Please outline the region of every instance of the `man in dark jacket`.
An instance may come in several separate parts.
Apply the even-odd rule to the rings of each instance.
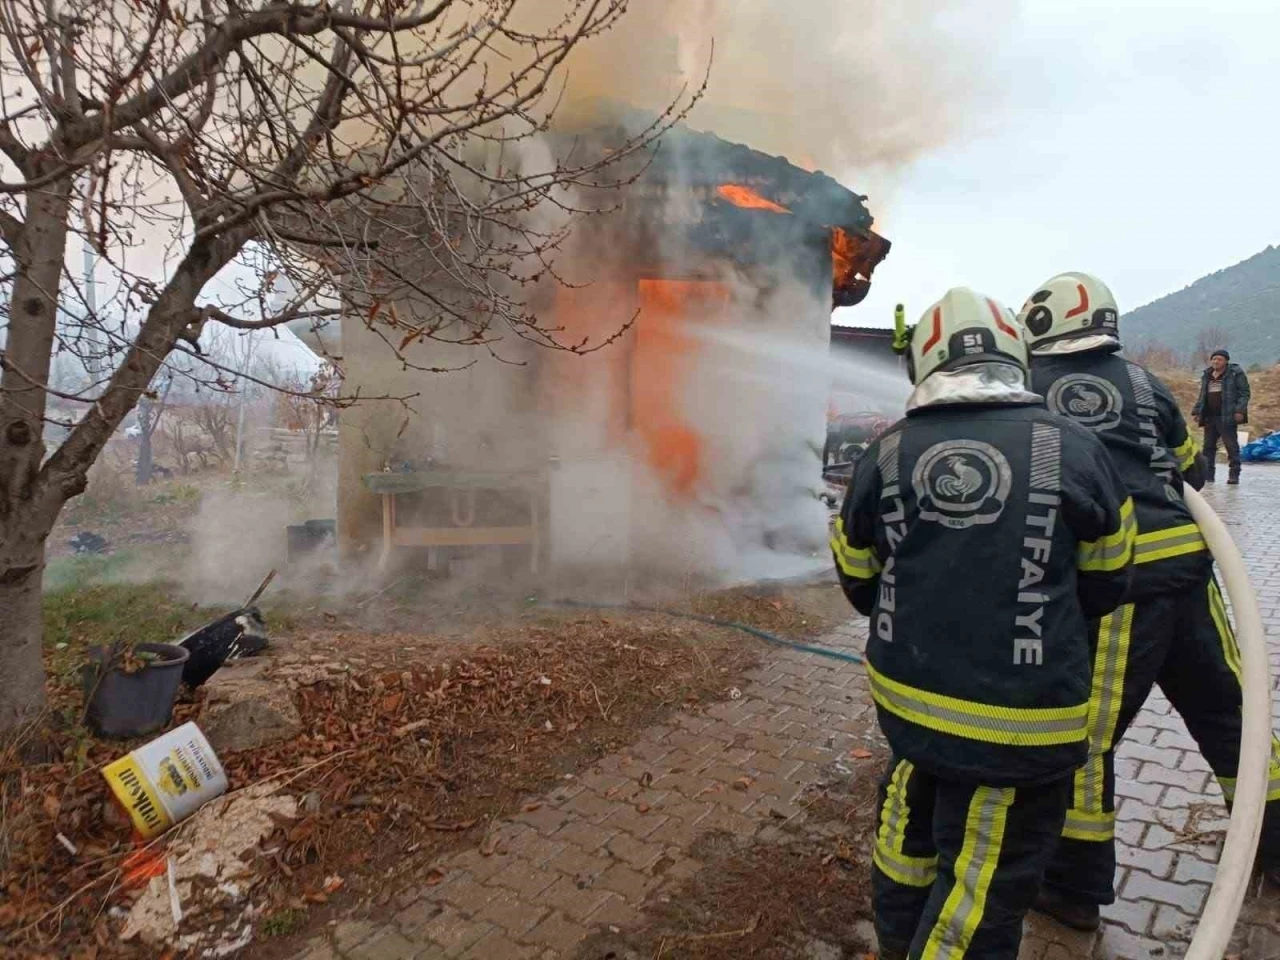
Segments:
[[[1129,586],[1135,529],[1133,506],[1101,443],[1089,432],[1045,410],[1042,398],[1026,389],[1027,347],[1011,311],[970,290],[956,289],[927,311],[911,340],[908,371],[915,386],[905,417],[872,444],[858,463],[832,541],[841,585],[855,608],[872,619],[866,666],[878,719],[894,754],[881,786],[878,828],[873,851],[873,902],[881,960],[928,957],[1016,960],[1023,923],[1064,825],[1072,773],[1086,758],[1091,653],[1088,619],[1107,615],[1121,603]]]
[[[1237,431],[1238,426],[1248,422],[1248,407],[1250,399],[1250,387],[1247,375],[1239,365],[1230,362],[1229,352],[1225,349],[1218,349],[1210,356],[1210,364],[1203,372],[1199,396],[1191,414],[1204,429],[1204,450],[1207,471],[1206,482],[1214,483],[1218,443],[1220,438],[1226,449],[1229,467],[1227,484],[1238,485],[1241,468],[1240,453]]]
[[[1099,622],[1090,711],[1090,757],[1076,775],[1062,843],[1049,868],[1036,908],[1075,928],[1089,931],[1099,926],[1100,906],[1114,901],[1115,852],[1114,751],[1157,682],[1184,720],[1229,799],[1233,791],[1240,747],[1242,698],[1238,648],[1212,570],[1212,558],[1183,498],[1184,483],[1197,489],[1204,482],[1201,461],[1177,404],[1165,385],[1146,369],[1120,355],[1117,303],[1107,286],[1091,275],[1072,273],[1051,278],[1030,297],[1019,316],[1030,340],[1032,388],[1045,396],[1050,409],[1093,431],[1106,447],[1134,503],[1137,525],[1133,585],[1126,605]],[[1280,856],[1280,766],[1278,754],[1271,763],[1272,782],[1258,860],[1272,868]]]

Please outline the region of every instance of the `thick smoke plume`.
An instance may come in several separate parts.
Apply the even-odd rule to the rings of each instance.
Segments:
[[[690,125],[836,175],[885,173],[980,127],[986,102],[995,92],[992,64],[1002,25],[1012,20],[1014,0],[648,0],[632,4],[620,27],[603,39],[578,48],[569,62],[568,110],[587,108],[590,98],[601,97],[657,111],[671,101],[683,86],[698,87],[711,66],[707,93],[690,116]],[[539,0],[548,9],[560,0]]]
[[[734,582],[827,567],[825,510],[818,500],[824,412],[832,379],[855,385],[874,407],[892,415],[908,388],[900,373],[833,363],[828,354],[829,301],[797,279],[762,298],[752,282],[728,270],[714,278],[732,293],[731,323],[710,323],[701,307],[680,318],[697,344],[688,360],[696,367],[677,389],[683,421],[702,438],[705,470],[692,497],[674,497],[637,436],[619,443],[613,424],[636,341],[633,335],[590,357],[556,357],[503,345],[504,360],[530,363],[518,368],[436,343],[410,349],[417,364],[467,369],[446,375],[408,371],[355,326],[343,332],[350,381],[419,396],[411,420],[370,408],[343,411],[344,445],[364,453],[346,459],[344,484],[355,488],[359,475],[402,460],[477,470],[550,470],[550,551],[553,568],[573,570],[578,593],[625,596],[635,587],[631,567],[682,582]],[[897,171],[922,154],[977,130],[990,89],[989,52],[1013,0],[637,0],[612,33],[577,48],[568,63],[556,125],[589,124],[628,108],[660,112],[706,82],[705,93],[688,118],[688,125],[831,174],[870,194],[873,211]],[[564,324],[589,314],[611,329],[629,319],[610,283],[629,278],[622,249],[617,271],[601,270],[599,256],[578,259],[571,241],[557,262],[558,272],[583,285],[581,307],[556,318]],[[531,30],[564,15],[565,0],[529,0],[519,12]],[[539,141],[521,145],[521,161],[534,169],[551,165],[551,150]],[[490,589],[503,578],[480,570],[487,558],[478,556],[453,572],[472,571]],[[565,211],[545,205],[533,214],[557,229]]]

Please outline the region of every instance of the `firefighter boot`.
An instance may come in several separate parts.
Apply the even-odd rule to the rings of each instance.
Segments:
[[[1083,932],[1094,932],[1100,928],[1100,908],[1096,903],[1075,899],[1048,888],[1042,888],[1038,895],[1033,906],[1035,911],[1052,919],[1071,929]]]

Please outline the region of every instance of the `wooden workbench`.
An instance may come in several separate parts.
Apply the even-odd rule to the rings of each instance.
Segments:
[[[466,547],[528,545],[531,549],[531,572],[538,573],[541,542],[540,506],[544,482],[542,478],[525,473],[484,472],[447,469],[435,469],[415,472],[386,472],[365,475],[362,479],[366,487],[381,498],[383,523],[379,566],[385,568],[395,547]],[[481,490],[512,492],[528,499],[529,523],[517,526],[479,526],[474,524],[474,499],[470,508],[471,516],[459,523],[455,511],[455,524],[451,526],[403,526],[397,516],[397,497],[429,490],[449,491],[460,498],[473,497]]]

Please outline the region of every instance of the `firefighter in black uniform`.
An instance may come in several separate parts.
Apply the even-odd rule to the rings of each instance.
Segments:
[[[1032,349],[1032,387],[1044,396],[1050,409],[1093,431],[1105,445],[1135,505],[1137,528],[1133,588],[1126,604],[1099,622],[1092,686],[1088,761],[1076,774],[1062,843],[1047,874],[1036,908],[1078,930],[1097,929],[1101,906],[1114,901],[1114,750],[1156,683],[1181,715],[1229,799],[1233,792],[1241,732],[1240,656],[1205,543],[1183,499],[1183,483],[1200,488],[1205,478],[1196,445],[1169,390],[1155,375],[1119,354],[1118,307],[1110,290],[1093,276],[1071,273],[1052,278],[1033,294],[1019,314]],[[1280,754],[1273,745],[1267,812],[1259,852],[1259,862],[1271,872],[1280,857]]]
[[[1026,385],[1027,347],[1011,311],[970,290],[956,289],[927,311],[911,340],[908,370],[915,387],[904,418],[870,446],[856,467],[832,543],[842,587],[854,606],[872,619],[866,662],[872,693],[893,757],[883,780],[873,858],[873,901],[881,956],[887,960],[1015,960],[1021,927],[1062,829],[1073,771],[1086,759],[1091,649],[1088,618],[1106,615],[1122,601],[1128,586],[1134,533],[1131,505],[1102,445],[1089,432],[1048,412]]]

